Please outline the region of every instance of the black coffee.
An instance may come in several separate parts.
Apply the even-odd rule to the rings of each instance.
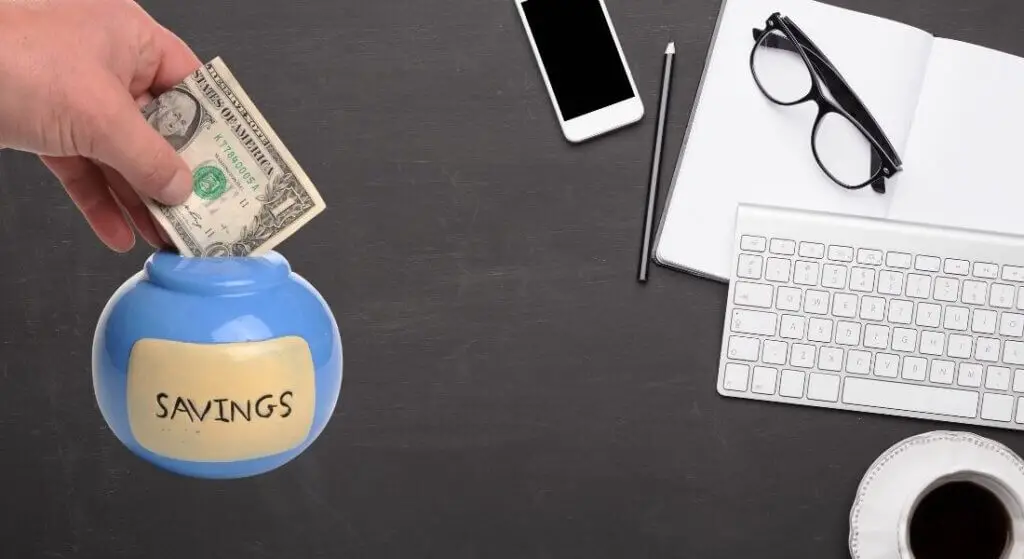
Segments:
[[[1008,546],[1011,529],[1011,521],[1007,509],[991,491],[975,483],[965,481],[947,483],[937,487],[922,498],[912,516],[909,527],[909,543],[915,559],[999,559]]]

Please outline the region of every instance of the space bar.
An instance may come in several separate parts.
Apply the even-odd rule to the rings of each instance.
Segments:
[[[979,396],[977,392],[943,388],[846,377],[843,398],[843,403],[907,411],[970,418],[976,418]]]

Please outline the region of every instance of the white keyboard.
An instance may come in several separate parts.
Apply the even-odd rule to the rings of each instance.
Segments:
[[[724,396],[1024,430],[1024,238],[847,216],[744,205],[738,209],[732,273],[718,378],[718,392]]]

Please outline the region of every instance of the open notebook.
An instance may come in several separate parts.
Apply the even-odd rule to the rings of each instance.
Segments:
[[[658,264],[725,281],[729,278],[736,206],[743,202],[843,213],[1024,235],[1024,59],[962,42],[933,37],[927,32],[897,22],[808,0],[725,0],[659,227],[654,252]],[[852,191],[837,186],[820,170],[811,153],[810,138],[816,111],[815,103],[783,108],[764,97],[751,76],[749,58],[754,39],[751,29],[764,27],[766,18],[776,11],[790,17],[833,62],[888,135],[903,160],[903,171],[887,182],[887,194],[878,194],[869,187]]]

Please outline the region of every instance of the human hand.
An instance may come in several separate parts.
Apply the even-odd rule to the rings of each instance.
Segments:
[[[181,40],[154,20],[132,0],[0,0],[0,146],[35,153],[58,179],[99,238],[112,249],[120,252],[130,250],[136,241],[128,217],[146,241],[157,247],[171,244],[151,216],[139,195],[170,205],[185,202],[191,190],[191,172],[169,143],[148,124],[139,111],[142,105],[178,83],[202,65],[196,56]]]

